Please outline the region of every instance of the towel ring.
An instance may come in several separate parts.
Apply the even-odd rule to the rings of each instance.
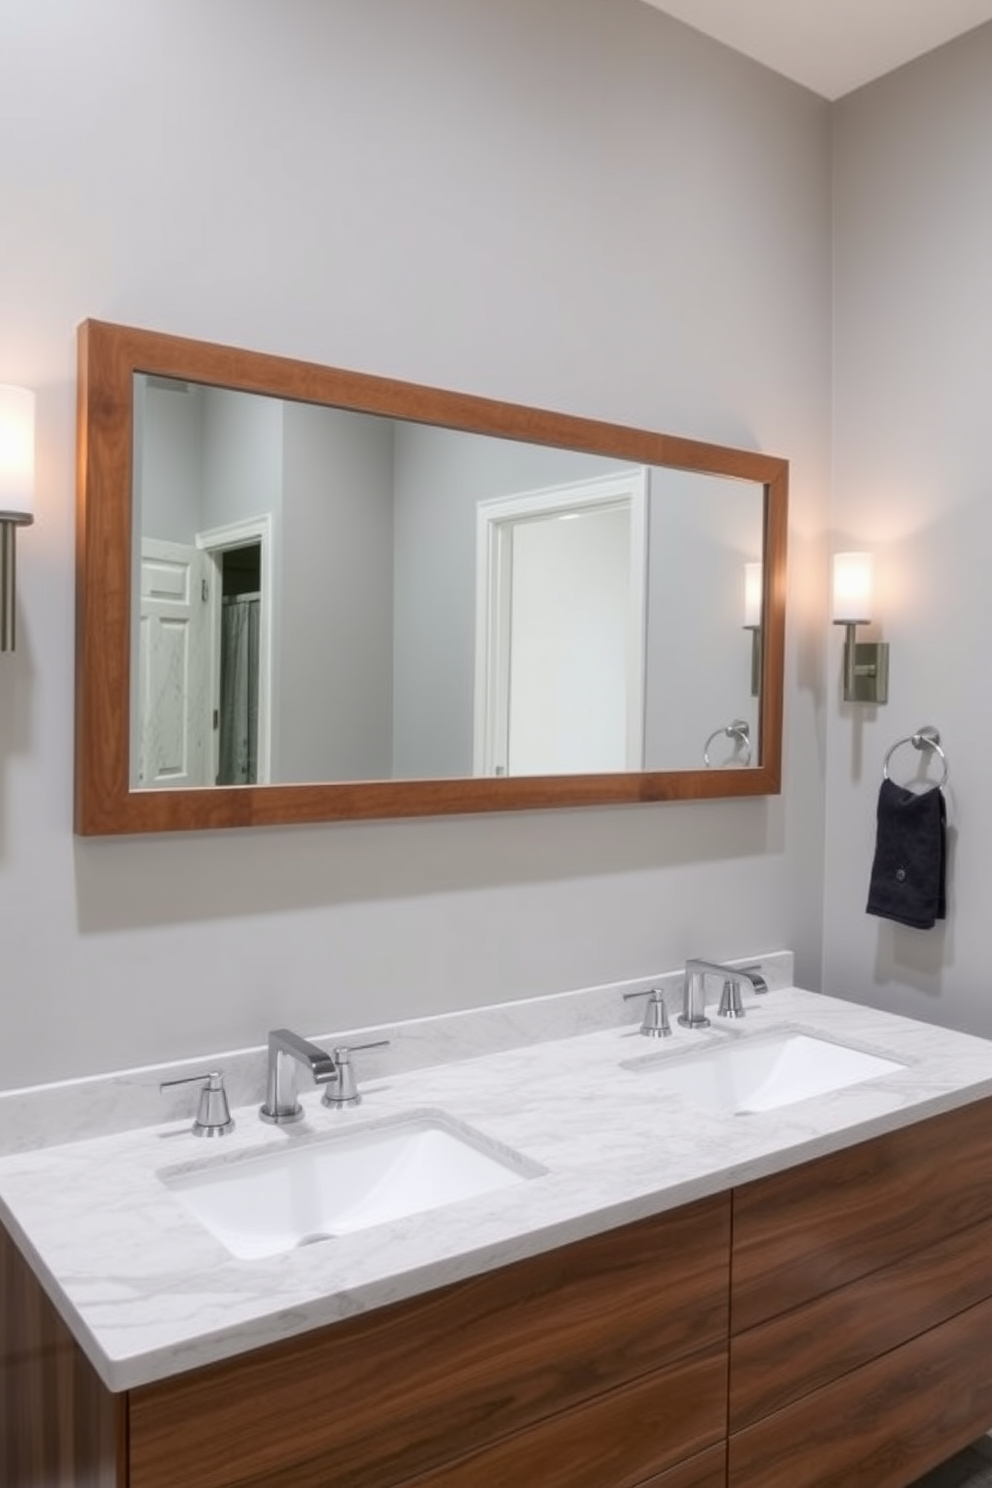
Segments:
[[[743,767],[749,766],[751,762],[751,747],[749,735],[749,724],[744,720],[735,718],[730,725],[714,730],[705,742],[703,754],[705,766],[711,769],[711,763],[709,757],[709,747],[715,739],[721,736],[735,739],[737,744],[743,745],[745,752]]]
[[[931,726],[924,726],[913,734],[897,740],[885,754],[883,762],[883,780],[890,779],[888,767],[891,756],[903,745],[910,744],[917,750],[927,749],[938,756],[943,766],[941,778],[937,787],[942,790],[949,778],[949,768],[945,752],[941,746],[939,730]]]

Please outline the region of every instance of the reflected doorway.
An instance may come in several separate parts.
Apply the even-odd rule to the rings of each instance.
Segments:
[[[212,782],[219,786],[266,784],[270,780],[271,614],[271,517],[267,515],[197,534],[197,543],[209,568]]]
[[[608,773],[642,769],[643,745],[648,470],[638,468],[610,476],[479,503],[477,534],[477,633],[475,774],[538,775]]]

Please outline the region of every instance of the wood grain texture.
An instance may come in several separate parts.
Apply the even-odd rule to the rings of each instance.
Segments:
[[[300,1488],[332,1480],[336,1488],[388,1488],[704,1350],[726,1350],[730,1196],[721,1197],[605,1234],[240,1358],[132,1392],[130,1422],[131,1488],[172,1488],[187,1481],[203,1488],[284,1481]],[[710,1387],[725,1429],[726,1373]],[[705,1444],[687,1415],[684,1455]]]
[[[781,787],[788,463],[781,458],[336,369],[97,321],[86,321],[78,332],[75,830],[85,836],[510,810],[605,805],[776,793]],[[635,772],[596,775],[287,785],[132,792],[129,788],[130,603],[133,379],[137,371],[592,453],[603,452],[635,463],[711,473],[764,484],[766,602],[762,628],[764,654],[759,726],[760,762],[750,769]]]
[[[0,1227],[0,1483],[5,1488],[126,1488],[124,1453],[125,1435],[124,1400],[107,1392],[6,1232]]]
[[[992,1222],[983,1222],[859,1280],[731,1338],[730,1431],[737,1431],[861,1366],[992,1295]]]
[[[966,1227],[992,1218],[992,1099],[985,1099],[735,1190],[731,1314],[731,1330],[736,1334],[862,1277]]]
[[[740,1433],[730,1436],[728,1488],[903,1488],[985,1431],[992,1422],[992,1300],[969,1310]]]
[[[725,1352],[713,1350],[558,1415],[413,1479],[368,1480],[402,1483],[402,1488],[507,1488],[667,1488],[725,1488],[724,1408]],[[238,1483],[238,1488],[325,1488],[353,1481],[339,1476],[341,1470],[332,1453],[320,1459]],[[698,1449],[708,1441],[716,1443],[701,1463]],[[688,1462],[670,1465],[687,1452],[693,1453]]]
[[[716,1446],[657,1476],[647,1480],[639,1488],[727,1488],[727,1451],[725,1443]]]

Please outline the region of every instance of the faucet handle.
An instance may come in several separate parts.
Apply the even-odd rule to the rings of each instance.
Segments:
[[[391,1040],[383,1039],[358,1044],[337,1046],[333,1051],[333,1057],[336,1068],[336,1078],[326,1086],[322,1099],[322,1104],[331,1108],[354,1107],[362,1103],[362,1095],[358,1089],[353,1067],[350,1060],[351,1053],[355,1051],[388,1046]]]
[[[222,1071],[212,1071],[205,1074],[184,1077],[160,1082],[160,1092],[172,1087],[186,1084],[203,1083],[197,1114],[191,1128],[192,1134],[201,1137],[215,1137],[225,1135],[234,1129],[235,1123],[231,1116]]]
[[[662,992],[657,988],[624,993],[624,1000],[644,996],[648,999],[639,1031],[641,1035],[649,1037],[668,1037],[672,1035],[666,1004]]]
[[[723,983],[722,992],[717,1016],[732,1019],[742,1018],[747,1014],[743,1004],[740,980],[729,976]]]

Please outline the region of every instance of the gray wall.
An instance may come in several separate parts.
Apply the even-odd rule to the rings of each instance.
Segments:
[[[988,969],[989,874],[987,849],[992,836],[989,744],[992,728],[988,648],[992,625],[989,554],[992,549],[992,360],[988,344],[992,319],[992,26],[986,26],[843,101],[835,111],[836,309],[833,546],[874,549],[880,632],[891,644],[890,704],[858,710],[839,701],[840,635],[834,637],[828,681],[829,753],[825,917],[825,988],[913,1016],[992,1035],[992,994]],[[951,770],[948,797],[950,854],[949,913],[944,927],[920,932],[864,915],[874,836],[874,813],[883,757],[891,744],[928,722],[941,730]],[[913,749],[907,747],[892,759],[893,778],[905,781],[917,768]]]
[[[0,669],[0,899],[5,955],[0,1087],[253,1043],[281,1023],[315,1034],[381,1018],[510,999],[669,968],[689,954],[732,955],[792,944],[804,983],[818,982],[823,893],[824,611],[830,392],[830,145],[828,105],[635,0],[143,0],[7,0],[0,10],[0,119],[17,146],[0,157],[5,269],[0,278],[0,378],[40,391],[38,520],[19,544],[20,648]],[[88,315],[788,455],[793,463],[784,795],[771,799],[99,841],[72,838],[74,326]]]

